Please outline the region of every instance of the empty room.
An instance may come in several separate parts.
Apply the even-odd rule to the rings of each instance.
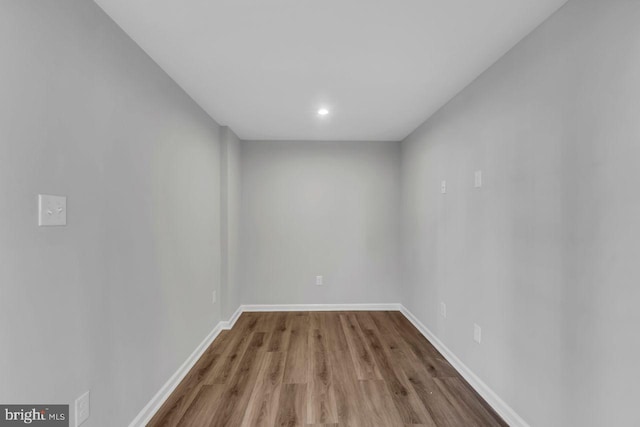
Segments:
[[[0,426],[85,427],[276,427],[639,427],[640,423],[640,109],[640,0],[0,0]]]

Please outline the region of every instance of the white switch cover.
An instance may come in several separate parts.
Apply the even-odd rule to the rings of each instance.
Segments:
[[[440,302],[440,313],[443,318],[445,318],[447,317],[446,308],[446,304],[444,302]]]
[[[89,391],[88,391],[75,400],[75,425],[79,426],[85,421],[89,418],[90,412],[90,395]]]
[[[474,341],[478,342],[476,343],[481,343],[481,328],[479,325],[475,324],[474,325]]]
[[[482,186],[482,171],[479,170],[475,172],[475,188],[481,188]]]
[[[38,195],[38,210],[39,208],[38,223],[39,226],[65,226],[67,222],[66,219],[66,197],[62,196],[46,195]]]
[[[323,276],[316,276],[316,285],[320,286],[323,285]]]
[[[217,300],[217,292],[214,290],[212,293],[212,303],[215,304]]]
[[[441,192],[442,194],[446,194],[447,190],[447,185],[446,181],[443,180],[441,183]]]

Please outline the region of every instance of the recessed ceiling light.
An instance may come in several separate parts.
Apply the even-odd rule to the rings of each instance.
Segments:
[[[325,116],[329,114],[329,113],[328,109],[324,108],[320,108],[318,111],[318,115],[323,116]]]

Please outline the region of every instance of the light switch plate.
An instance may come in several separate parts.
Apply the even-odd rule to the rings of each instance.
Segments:
[[[65,196],[45,195],[38,195],[38,226],[64,226],[67,224],[66,217],[66,203],[67,199]]]
[[[322,286],[323,284],[323,276],[316,276],[316,285],[318,286]]]
[[[441,194],[446,194],[447,192],[447,184],[445,180],[441,181]]]
[[[75,404],[75,427],[79,426],[89,418],[90,412],[90,394],[88,390],[86,393],[76,399]]]

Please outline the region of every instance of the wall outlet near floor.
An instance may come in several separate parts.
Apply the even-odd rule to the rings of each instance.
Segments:
[[[482,172],[483,171],[479,170],[475,172],[475,182],[474,184],[475,188],[481,188],[482,186]]]
[[[481,343],[482,333],[480,325],[474,324],[474,341],[478,342],[476,343]]]
[[[441,180],[441,192],[442,194],[446,194],[447,192],[447,183],[444,179],[442,182]]]
[[[88,391],[76,399],[75,404],[75,427],[80,426],[85,421],[89,418],[90,412],[90,392]]]
[[[214,289],[214,291],[212,291],[212,303],[215,304],[217,300],[217,293]]]
[[[447,317],[446,304],[444,302],[440,302],[440,313],[443,318],[445,318]]]
[[[319,275],[320,276],[316,276],[315,284],[318,286],[322,286],[323,284],[323,276]]]

